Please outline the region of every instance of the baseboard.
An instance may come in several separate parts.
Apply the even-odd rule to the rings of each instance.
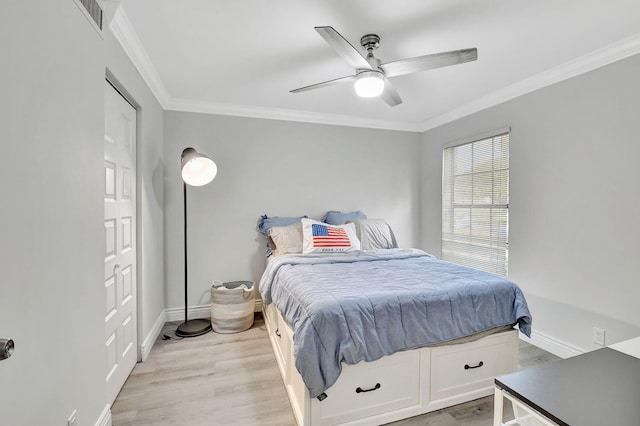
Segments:
[[[188,309],[188,319],[205,318],[211,318],[211,307],[208,303],[207,305],[203,305],[191,306]],[[165,322],[179,321],[184,320],[184,307],[179,307],[177,308],[169,308],[165,309]]]
[[[531,338],[528,338],[520,334],[521,339],[535,346],[545,350],[561,358],[567,358],[582,354],[587,351],[542,333],[532,330]]]
[[[142,343],[140,351],[141,357],[141,361],[144,362],[147,358],[150,353],[153,346],[162,331],[164,325],[166,321],[166,310],[163,310],[158,317],[149,333],[145,337]]]
[[[110,407],[112,406],[108,403],[103,410],[100,416],[97,421],[96,420],[95,426],[112,426],[112,417]]]

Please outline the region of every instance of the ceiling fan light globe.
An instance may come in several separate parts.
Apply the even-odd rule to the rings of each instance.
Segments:
[[[379,96],[384,91],[384,81],[381,73],[374,71],[366,71],[358,74],[354,85],[355,91],[358,96],[365,98],[371,98]]]

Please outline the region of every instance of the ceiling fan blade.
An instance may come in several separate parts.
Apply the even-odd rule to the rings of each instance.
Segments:
[[[470,48],[421,56],[387,63],[380,65],[380,69],[382,69],[387,77],[392,77],[453,65],[477,60],[477,48]]]
[[[311,85],[295,89],[290,91],[292,93],[297,93],[324,87],[336,84],[350,82],[354,80],[356,76],[347,76]]]
[[[322,26],[320,27],[315,27],[315,29],[336,52],[352,67],[358,69],[372,69],[371,65],[367,61],[348,41],[331,26]]]
[[[384,78],[385,85],[382,93],[380,96],[388,105],[392,107],[402,103],[402,99],[397,91],[392,85],[390,81],[386,78]]]

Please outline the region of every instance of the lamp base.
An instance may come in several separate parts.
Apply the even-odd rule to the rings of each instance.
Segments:
[[[189,320],[179,325],[175,332],[176,335],[180,337],[194,337],[209,333],[212,329],[210,321],[206,319],[192,319],[194,320]]]

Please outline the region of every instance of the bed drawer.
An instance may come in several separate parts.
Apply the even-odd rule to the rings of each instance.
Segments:
[[[488,389],[488,394],[492,391],[493,379],[497,376],[509,373],[515,370],[517,366],[517,331],[512,330],[507,332],[489,336],[474,342],[463,345],[452,345],[432,348],[431,359],[431,400],[434,401],[467,392],[475,391],[484,388]]]
[[[320,411],[321,424],[326,425],[340,423],[348,421],[419,404],[420,351],[407,351],[394,354],[369,363],[364,362],[354,365],[343,365],[342,373],[338,382],[326,391],[328,398],[317,404]]]
[[[282,373],[284,381],[288,380],[289,373],[292,360],[292,332],[273,303],[267,306],[266,313],[271,326],[270,328],[271,336],[275,343],[276,356],[279,357],[282,362]]]

